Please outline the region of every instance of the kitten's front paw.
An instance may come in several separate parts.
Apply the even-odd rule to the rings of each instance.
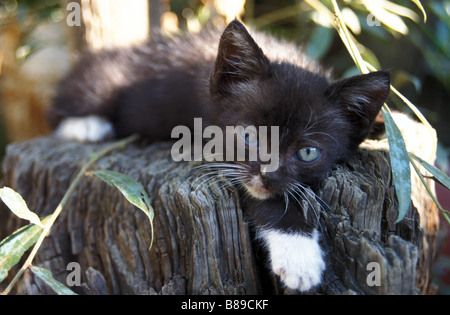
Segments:
[[[288,288],[304,292],[309,290],[320,283],[325,266],[321,249],[318,242],[318,234],[315,230],[312,236],[295,233],[286,233],[275,230],[270,230],[263,233],[263,237],[266,241],[269,248],[272,269],[274,273],[278,275],[282,281]]]
[[[76,140],[82,142],[98,142],[110,139],[114,137],[114,129],[112,123],[106,119],[102,117],[96,116],[88,116],[84,117],[73,117],[67,118],[61,122],[55,131],[55,134],[60,137],[67,139]]]

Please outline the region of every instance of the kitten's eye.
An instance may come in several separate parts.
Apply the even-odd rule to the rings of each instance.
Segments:
[[[258,140],[257,133],[252,130],[241,130],[240,133],[241,139],[242,137],[245,142],[245,143],[251,146],[257,145],[258,144]]]
[[[313,147],[306,147],[297,151],[296,155],[299,160],[306,163],[313,163],[319,160],[322,155],[322,151],[320,149]]]

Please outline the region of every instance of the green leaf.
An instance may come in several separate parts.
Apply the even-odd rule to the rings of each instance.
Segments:
[[[419,157],[411,153],[409,154],[416,160],[429,172],[433,175],[433,179],[445,187],[450,190],[450,177],[440,170]]]
[[[29,248],[35,244],[39,237],[42,231],[42,228],[34,224],[30,224],[19,229],[10,235],[0,242],[0,283],[5,279],[7,275],[9,270],[18,263],[23,255]],[[50,217],[46,217],[41,221],[44,225]]]
[[[54,279],[51,272],[47,269],[34,266],[30,268],[31,271],[48,285],[59,295],[78,295],[69,289],[61,283]]]
[[[147,214],[149,218],[153,219],[153,214],[150,214],[151,210],[150,202],[146,193],[142,185],[130,177],[126,175],[120,173],[104,170],[91,172],[110,185],[113,185],[117,187],[129,202],[136,206],[145,212],[150,212]]]
[[[29,210],[26,203],[20,195],[12,189],[8,187],[0,188],[0,197],[6,205],[14,214],[20,218],[28,220],[32,223],[37,225],[43,227],[38,216],[36,214]]]
[[[392,168],[393,179],[399,204],[399,213],[396,223],[400,222],[404,217],[411,203],[411,174],[409,156],[401,133],[394,121],[386,105],[386,108],[382,108],[382,111],[385,123],[387,136],[389,143],[389,150]]]
[[[152,233],[151,244],[153,243],[153,225],[154,211],[150,204],[148,196],[144,189],[144,187],[129,176],[119,173],[111,171],[105,170],[100,170],[91,172],[110,185],[116,186],[128,201],[143,211],[148,217],[150,222]],[[150,248],[153,246],[150,244]]]
[[[421,181],[428,193],[431,198],[434,202],[438,208],[444,215],[445,217],[446,210],[442,208],[442,207],[437,199],[437,198],[433,192],[432,193],[431,189],[425,179],[420,170],[417,166],[415,161],[413,159],[411,153],[410,155],[410,161],[417,175]]]

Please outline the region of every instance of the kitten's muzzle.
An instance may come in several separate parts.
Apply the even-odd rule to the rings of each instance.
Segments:
[[[254,198],[262,200],[267,199],[273,196],[273,193],[267,188],[267,184],[264,179],[265,178],[261,175],[255,175],[251,177],[251,179],[247,182],[243,183],[246,189]]]

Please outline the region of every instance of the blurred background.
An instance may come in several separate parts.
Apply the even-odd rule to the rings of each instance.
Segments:
[[[334,18],[329,0],[81,0],[75,1],[59,0],[0,0],[0,160],[7,143],[26,140],[50,133],[45,120],[45,113],[56,84],[68,71],[84,48],[97,49],[124,46],[141,42],[155,29],[161,29],[169,36],[180,31],[199,32],[209,23],[221,26],[237,17],[241,18],[247,25],[293,41],[304,47],[304,51],[313,58],[320,60],[325,67],[333,68],[336,78],[354,75],[359,73],[333,26]],[[339,4],[345,21],[358,45],[364,59],[377,68],[387,70],[391,73],[393,85],[413,103],[417,106],[437,131],[439,141],[437,162],[438,166],[449,174],[450,134],[450,0],[428,0],[424,1],[404,0],[339,0]],[[440,294],[450,294],[450,246],[447,242],[435,272]],[[450,209],[450,194],[437,185],[437,193],[444,208]],[[408,113],[409,109],[397,96],[392,96],[389,103],[392,108]]]

